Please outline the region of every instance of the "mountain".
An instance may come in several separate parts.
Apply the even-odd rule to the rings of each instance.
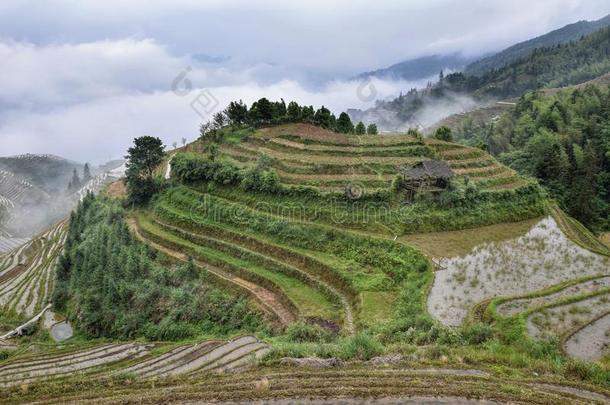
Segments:
[[[37,187],[51,194],[65,190],[75,168],[81,176],[84,165],[58,156],[45,154],[24,154],[14,156],[4,157],[0,157],[0,170],[5,170],[25,179]]]
[[[381,130],[397,130],[412,126],[432,126],[437,121],[450,115],[471,110],[478,104],[486,103],[490,101],[520,96],[529,91],[541,89],[567,86],[582,83],[596,78],[610,72],[610,27],[605,27],[578,40],[561,45],[535,49],[527,57],[519,59],[499,69],[494,69],[480,75],[458,72],[447,75],[436,83],[420,90],[414,89],[392,100],[378,101],[375,107],[364,111],[356,110],[348,110],[352,119],[357,121],[382,115],[384,120],[377,123]]]
[[[468,63],[472,62],[472,58],[467,58],[459,53],[448,55],[436,55],[426,56],[404,61],[393,65],[389,67],[363,73],[354,78],[361,80],[370,77],[384,78],[396,80],[400,79],[413,81],[427,78],[438,75],[441,70],[452,70],[450,71],[460,70],[465,67]]]
[[[567,25],[561,28],[540,36],[514,45],[498,53],[469,64],[465,69],[465,73],[476,75],[480,75],[492,69],[498,69],[507,65],[521,58],[528,56],[534,49],[553,46],[577,40],[600,29],[610,25],[610,15],[595,21],[581,21]]]

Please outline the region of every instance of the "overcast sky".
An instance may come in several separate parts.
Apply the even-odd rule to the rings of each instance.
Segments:
[[[200,122],[210,113],[221,108],[232,99],[241,98],[248,102],[260,97],[292,99],[317,106],[324,104],[337,111],[352,107],[366,108],[374,103],[359,86],[344,79],[360,72],[383,67],[417,56],[458,52],[473,56],[489,53],[582,19],[598,19],[610,13],[608,0],[495,0],[310,1],[80,0],[3,0],[0,5],[0,155],[23,153],[51,153],[77,160],[99,163],[122,155],[135,136],[147,134],[161,137],[168,145],[183,137],[194,140]],[[419,83],[375,81],[376,97],[388,97]]]

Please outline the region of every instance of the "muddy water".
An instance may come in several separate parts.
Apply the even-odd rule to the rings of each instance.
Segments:
[[[504,316],[512,316],[531,308],[547,305],[573,295],[587,294],[597,292],[601,290],[610,288],[610,275],[602,278],[598,278],[573,285],[565,288],[555,293],[539,297],[527,298],[512,300],[497,306],[495,311]]]
[[[435,280],[428,299],[428,309],[432,316],[447,325],[456,326],[462,323],[471,307],[477,303],[493,297],[519,295],[545,288],[561,282],[592,275],[602,275],[610,273],[610,259],[596,254],[582,248],[571,241],[564,235],[552,217],[546,217],[532,227],[525,235],[506,241],[479,245],[466,255],[447,259],[442,264],[443,269],[436,272]]]
[[[60,342],[68,339],[73,336],[73,330],[71,326],[67,321],[63,321],[52,326],[50,330],[51,335],[54,340]]]
[[[570,337],[566,343],[566,351],[571,355],[582,360],[586,360],[591,361],[598,360],[608,351],[610,344],[610,313],[588,325]]]

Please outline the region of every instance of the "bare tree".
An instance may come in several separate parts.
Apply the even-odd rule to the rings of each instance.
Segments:
[[[187,139],[184,137],[182,137],[182,142],[183,146],[186,146]]]
[[[174,151],[177,147],[177,143],[175,140],[172,144]]]

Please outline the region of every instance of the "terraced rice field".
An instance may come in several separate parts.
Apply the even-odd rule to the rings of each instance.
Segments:
[[[90,377],[78,384],[54,385],[49,389],[41,384],[30,386],[26,393],[17,386],[7,391],[7,399],[22,402],[42,401],[46,404],[67,403],[209,403],[260,404],[264,403],[285,405],[294,403],[315,404],[328,404],[341,403],[352,404],[371,403],[394,404],[504,404],[509,403],[548,404],[606,404],[609,398],[605,392],[598,392],[587,387],[561,385],[543,380],[516,380],[507,381],[480,370],[435,368],[421,369],[405,367],[378,367],[364,363],[339,368],[323,369],[297,369],[274,366],[262,367],[234,373],[209,373],[177,379],[162,380],[148,381],[129,380],[127,384],[118,380],[113,385]]]
[[[361,325],[383,321],[393,316],[386,306],[394,300],[399,288],[401,278],[414,266],[421,268],[420,277],[426,277],[427,262],[421,254],[399,243],[349,232],[326,225],[297,220],[286,222],[284,217],[266,213],[248,202],[204,193],[185,187],[179,187],[165,194],[148,214],[138,216],[137,221],[132,221],[132,230],[153,247],[176,259],[183,260],[190,256],[200,268],[205,268],[220,283],[230,283],[251,296],[260,307],[285,325],[297,319],[322,325],[334,331],[352,335]],[[381,262],[386,263],[382,268],[374,265]],[[276,226],[268,221],[278,221]]]
[[[35,187],[27,181],[9,172],[0,169],[0,205],[2,205],[9,209],[12,209],[19,205],[35,200],[42,199],[49,196],[47,194]]]
[[[530,311],[536,308],[546,306],[551,304],[573,296],[593,294],[610,288],[610,276],[605,276],[581,282],[571,283],[555,292],[543,295],[524,298],[519,298],[510,300],[499,305],[496,308],[497,313],[503,316],[513,316],[526,311]]]
[[[219,277],[244,287],[266,309],[272,312],[285,324],[289,324],[299,317],[310,321],[325,320],[344,327],[347,333],[353,333],[354,324],[352,308],[347,297],[337,288],[318,275],[312,273],[306,265],[311,264],[321,266],[315,260],[249,235],[226,228],[204,224],[189,232],[171,224],[167,216],[150,219],[140,217],[138,221],[138,233],[148,240],[153,242],[175,257],[181,252],[185,252],[197,259],[198,264]],[[173,213],[180,214],[179,210]]]
[[[565,347],[567,353],[582,360],[590,361],[594,361],[598,360],[607,353],[610,346],[610,312],[606,314],[577,330],[566,340]]]
[[[53,379],[72,379],[78,374],[99,377],[117,375],[126,375],[146,378],[195,374],[216,371],[228,371],[254,363],[269,350],[267,345],[252,336],[244,336],[228,341],[214,341],[183,345],[175,347],[159,344],[125,343],[112,343],[83,348],[79,346],[62,348],[41,353],[32,352],[17,356],[0,365],[0,387],[7,387],[32,383],[37,381]]]
[[[542,309],[531,314],[527,319],[527,326],[528,332],[531,336],[539,338],[550,336],[564,336],[571,331],[579,329],[610,312],[610,292],[606,292],[601,294],[582,299],[575,302],[568,302],[564,304],[559,304]]]
[[[481,245],[468,254],[448,259],[441,262],[442,269],[435,272],[435,279],[428,298],[428,311],[437,319],[447,325],[458,325],[462,323],[473,306],[483,301],[502,296],[506,297],[517,296],[544,289],[560,283],[595,276],[606,276],[610,267],[610,258],[596,254],[579,246],[566,237],[552,217],[546,217],[533,227],[524,235],[518,238],[503,242]],[[583,286],[571,288],[568,292],[578,288],[595,290],[595,283],[590,283]],[[521,302],[514,305],[534,305],[546,299],[538,300],[534,299],[530,302]]]
[[[371,189],[387,188],[400,169],[431,158],[447,160],[459,177],[469,177],[471,181],[488,190],[517,188],[526,184],[511,170],[502,165],[482,150],[430,139],[420,140],[408,135],[351,136],[332,132],[304,124],[295,124],[271,128],[262,129],[238,143],[225,143],[221,149],[222,154],[228,159],[243,166],[253,163],[263,154],[275,159],[273,164],[284,183],[314,186],[323,191],[335,192],[344,190],[347,185],[357,183]]]
[[[51,293],[54,280],[55,263],[62,249],[65,240],[67,223],[62,221],[5,257],[0,263],[0,306],[5,311],[14,310],[16,313],[31,317],[40,311],[47,303]]]

